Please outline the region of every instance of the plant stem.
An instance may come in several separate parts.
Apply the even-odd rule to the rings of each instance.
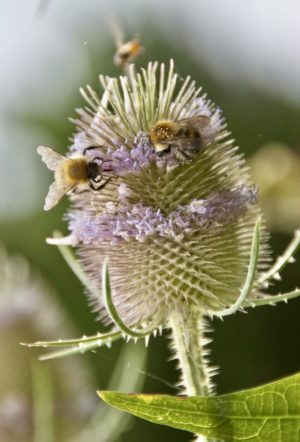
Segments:
[[[172,330],[173,345],[182,373],[182,385],[184,388],[184,393],[190,396],[206,396],[210,394],[212,388],[209,370],[207,366],[207,350],[203,347],[209,342],[203,335],[205,323],[202,316],[200,316],[198,312],[192,311],[188,317],[184,316],[178,311],[173,311],[170,318],[170,326]]]
[[[208,352],[205,346],[210,342],[204,335],[205,331],[208,331],[206,321],[198,310],[191,310],[188,315],[184,315],[179,311],[174,310],[170,316],[169,323],[172,333],[172,349],[179,362],[179,366],[181,370],[181,384],[185,395],[192,396],[207,396],[212,394],[213,386],[211,378],[215,370],[208,366],[207,356]],[[214,440],[198,435],[197,442],[213,442]]]

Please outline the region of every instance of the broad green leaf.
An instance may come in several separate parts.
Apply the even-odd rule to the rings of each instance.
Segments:
[[[107,403],[117,408],[155,423],[169,426],[227,442],[241,441],[246,442],[298,442],[300,438],[300,373],[275,382],[251,389],[225,395],[206,397],[176,397],[161,395],[131,395],[115,392],[98,392],[99,396]]]

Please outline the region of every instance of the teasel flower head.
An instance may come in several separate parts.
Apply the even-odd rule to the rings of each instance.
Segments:
[[[101,272],[103,260],[108,257],[113,301],[123,321],[130,326],[140,326],[147,323],[157,326],[166,324],[169,314],[175,309],[188,316],[191,309],[199,309],[203,314],[214,315],[235,302],[247,273],[253,229],[260,212],[257,190],[250,178],[243,156],[230,138],[220,109],[214,106],[188,76],[184,81],[174,71],[172,60],[168,69],[164,64],[151,63],[138,74],[131,64],[128,76],[113,78],[99,76],[103,91],[101,97],[88,86],[81,91],[89,106],[79,110],[79,118],[74,121],[78,129],[70,152],[104,159],[103,174],[111,179],[101,190],[71,194],[72,205],[67,214],[71,243],[77,247],[78,256],[91,281],[91,297],[96,309],[106,315],[101,300]],[[161,154],[157,151],[152,132],[158,123],[177,132]],[[258,270],[262,271],[269,259],[266,231],[262,223],[260,254]],[[196,152],[191,152],[194,141],[193,124],[202,126],[195,131],[201,145]],[[92,145],[96,148],[84,151]]]

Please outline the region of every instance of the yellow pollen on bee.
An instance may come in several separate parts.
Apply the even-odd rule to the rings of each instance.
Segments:
[[[173,134],[171,125],[172,123],[168,121],[163,121],[156,123],[150,130],[150,137],[152,141],[157,143],[165,141],[169,139],[172,135]]]

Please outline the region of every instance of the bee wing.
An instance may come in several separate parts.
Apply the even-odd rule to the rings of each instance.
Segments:
[[[186,157],[190,158],[192,156],[198,153],[201,149],[201,141],[199,140],[190,140],[187,138],[178,138],[178,137],[173,140],[172,141],[172,146],[176,148],[180,151],[186,153]]]
[[[43,146],[39,146],[37,149],[37,153],[42,156],[42,161],[46,164],[49,170],[55,171],[60,163],[65,160],[65,157],[56,152],[50,148]]]
[[[110,26],[112,34],[113,37],[117,48],[118,48],[123,45],[124,41],[124,32],[120,24],[115,17],[111,17],[109,21]]]
[[[180,124],[185,125],[188,124],[186,123],[191,124],[197,128],[202,129],[208,126],[210,122],[210,117],[203,115],[199,115],[197,116],[193,116],[182,119],[177,122]]]
[[[200,151],[202,144],[201,138],[191,138],[184,134],[179,136],[180,130],[179,133],[175,134],[168,139],[168,141],[173,146],[179,150],[186,152],[186,156],[189,157],[194,154]],[[183,119],[177,121],[177,125],[178,125],[184,129],[188,126],[192,126],[196,129],[202,129],[206,128],[210,121],[210,117],[202,115],[203,116],[193,116]]]
[[[58,185],[56,181],[55,181],[50,185],[48,193],[45,200],[44,210],[47,211],[51,209],[59,203],[59,202],[67,192],[71,190],[75,186],[70,186]]]
[[[184,148],[188,149],[193,147],[194,146],[195,146],[197,140],[191,140],[187,138],[186,138],[177,137],[171,140],[170,139],[170,144],[175,147],[180,148]]]

